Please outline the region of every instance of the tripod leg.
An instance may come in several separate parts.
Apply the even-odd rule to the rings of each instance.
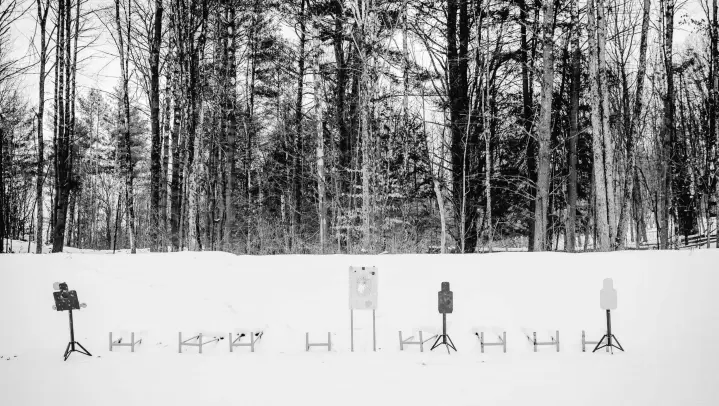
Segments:
[[[84,351],[79,351],[79,350],[77,351],[86,354],[84,355],[93,356],[88,352],[90,351],[86,350],[84,346],[78,342],[75,343]]]
[[[449,339],[448,347],[452,346],[451,347],[452,349],[456,351],[457,351],[457,350],[451,339],[451,338],[448,334],[447,337],[448,341]]]
[[[436,340],[432,347],[431,347],[430,351],[434,350],[439,344],[438,344],[440,340],[443,337],[440,335],[438,335]]]
[[[606,337],[607,339],[607,335],[605,334],[599,341],[592,352],[596,352],[599,349],[604,347],[602,345],[600,348],[601,343],[603,342]]]
[[[623,348],[615,336],[613,336],[614,340],[616,344],[617,348],[624,352],[624,349]]]
[[[64,360],[66,361],[68,358],[71,352],[70,350],[71,344],[72,343],[68,343],[67,347],[64,353]]]

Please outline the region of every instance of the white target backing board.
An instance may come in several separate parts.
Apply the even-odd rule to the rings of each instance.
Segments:
[[[617,291],[613,287],[613,282],[611,278],[607,278],[603,280],[603,288],[600,292],[600,307],[605,310],[613,310],[617,308]]]
[[[369,309],[376,309],[378,296],[378,274],[376,266],[369,267],[365,266],[351,266],[349,269],[349,293],[350,309],[358,310]]]

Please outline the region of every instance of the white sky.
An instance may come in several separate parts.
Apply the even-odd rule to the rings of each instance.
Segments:
[[[80,93],[89,88],[93,86],[109,93],[117,83],[120,71],[118,61],[115,56],[116,50],[111,38],[96,16],[92,16],[91,21],[92,26],[88,37],[93,36],[93,44],[81,51],[80,56],[81,63],[77,79]],[[27,10],[17,21],[14,25],[11,34],[13,41],[13,57],[22,59],[22,63],[29,64],[36,62],[37,58],[31,44],[31,39],[35,33],[35,19],[37,11],[34,0],[25,0],[23,6]],[[675,36],[676,47],[681,48],[683,43],[691,34],[689,26],[680,23],[687,17],[694,19],[704,19],[704,14],[700,6],[700,0],[680,0],[680,10],[676,13]],[[38,67],[36,66],[20,80],[25,93],[32,105],[37,105]],[[87,0],[83,7],[85,11],[98,9],[112,6],[113,2],[109,0]],[[653,17],[656,17],[656,1],[653,1]],[[52,88],[49,80],[46,84],[46,90]],[[287,34],[292,31],[286,30]]]

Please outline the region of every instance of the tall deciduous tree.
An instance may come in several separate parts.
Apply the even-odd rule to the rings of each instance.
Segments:
[[[316,125],[316,155],[317,177],[318,202],[319,224],[319,236],[320,252],[324,254],[324,248],[326,243],[327,231],[326,183],[325,169],[324,124],[323,118],[322,75],[320,62],[322,53],[319,21],[316,19],[313,40],[313,67],[314,75],[313,79],[314,85],[314,105]]]
[[[581,30],[579,24],[579,6],[574,2],[571,6],[572,44],[572,63],[569,119],[570,123],[569,150],[568,199],[566,230],[566,242],[565,247],[568,252],[574,252],[576,240],[577,188],[577,147],[579,135],[579,128],[578,124],[579,112],[579,101],[581,85],[581,59],[580,38]]]
[[[151,180],[150,203],[150,243],[152,250],[158,250],[160,246],[160,221],[161,217],[160,210],[161,167],[160,108],[160,49],[162,41],[162,26],[164,6],[162,0],[155,0],[155,9],[153,17],[149,64],[150,68],[150,87],[149,91],[151,136],[151,155],[150,176]]]
[[[129,56],[130,38],[129,34],[130,30],[130,18],[126,18],[127,28],[127,50],[125,47],[125,35],[122,24],[120,9],[120,0],[115,0],[115,19],[117,31],[117,45],[120,57],[121,73],[122,120],[122,130],[126,147],[124,164],[126,180],[125,181],[126,202],[129,214],[130,242],[131,253],[136,253],[135,214],[133,183],[134,178],[133,169],[130,129],[129,77]],[[127,15],[130,16],[130,4],[127,4]]]
[[[36,196],[36,230],[35,234],[36,240],[36,253],[41,254],[43,249],[43,234],[44,212],[43,189],[45,174],[44,147],[44,119],[45,97],[45,81],[47,74],[46,70],[48,54],[47,34],[47,19],[50,8],[50,0],[46,0],[44,3],[40,0],[36,0],[37,10],[37,21],[39,28],[39,38],[40,42],[39,55],[39,66],[40,70],[39,75],[37,125],[37,135],[38,145],[37,152],[38,156],[37,161]]]
[[[623,204],[620,210],[616,240],[617,247],[622,248],[624,245],[630,214],[630,205],[632,201],[632,192],[635,187],[634,181],[637,176],[636,157],[636,142],[640,139],[641,124],[641,116],[643,109],[643,103],[644,97],[643,92],[646,73],[647,51],[650,14],[651,0],[643,0],[642,23],[640,38],[640,49],[634,102],[630,120],[631,124],[625,143],[627,151],[626,156],[627,163],[625,173],[625,177],[622,190],[622,198]]]
[[[72,170],[72,155],[74,136],[73,120],[72,116],[74,91],[75,84],[73,78],[73,73],[76,69],[77,58],[73,58],[72,24],[73,20],[71,0],[60,0],[58,4],[58,38],[56,48],[56,80],[57,84],[55,118],[57,120],[56,133],[54,137],[55,161],[55,189],[53,211],[53,252],[62,252],[64,247],[68,205],[71,191],[76,186]],[[79,26],[80,4],[78,0],[76,6],[75,24]]]
[[[675,168],[674,155],[673,151],[675,136],[674,114],[675,110],[675,99],[673,59],[673,37],[675,0],[660,0],[660,8],[662,12],[663,31],[662,53],[666,78],[666,92],[663,99],[663,120],[660,133],[662,149],[662,158],[661,162],[662,174],[662,189],[661,204],[659,214],[660,218],[659,223],[660,227],[659,234],[660,248],[669,249],[669,219],[672,208],[672,186],[673,172]]]
[[[591,122],[592,126],[593,174],[594,183],[593,188],[596,203],[595,216],[595,224],[597,240],[597,246],[600,251],[610,251],[610,240],[607,203],[607,186],[605,178],[604,141],[604,130],[602,112],[602,98],[601,87],[599,82],[601,77],[599,73],[600,68],[600,59],[598,55],[598,34],[599,28],[596,22],[596,8],[594,0],[588,0],[587,4],[589,44],[589,77],[591,93]]]
[[[550,166],[551,162],[552,103],[554,72],[554,50],[553,41],[554,19],[554,1],[545,1],[543,7],[543,65],[542,85],[540,99],[540,114],[538,130],[538,166],[537,191],[535,207],[534,234],[534,251],[544,251],[546,246],[547,214],[549,203],[549,192],[551,172]]]

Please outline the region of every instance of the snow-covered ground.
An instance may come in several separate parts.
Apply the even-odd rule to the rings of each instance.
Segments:
[[[117,254],[0,255],[0,405],[285,405],[603,405],[718,405],[719,394],[719,250],[574,254],[550,253],[502,253],[479,255],[289,256],[253,257],[217,253]],[[377,312],[377,352],[372,352],[371,311],[355,311],[355,353],[349,352],[348,266],[373,264],[379,268],[379,306]],[[413,328],[441,328],[441,317],[437,312],[437,292],[442,281],[449,281],[454,295],[454,313],[448,316],[450,334],[459,351],[449,355],[444,348],[420,353],[417,345],[399,351],[398,329],[408,336]],[[599,291],[605,277],[612,277],[619,296],[618,309],[612,313],[613,329],[627,353],[581,353],[581,330],[586,330],[593,341],[603,334],[606,314],[599,308]],[[88,307],[75,312],[76,338],[93,354],[92,358],[74,352],[66,363],[61,357],[69,338],[67,313],[53,312],[52,283],[65,280]],[[244,346],[230,353],[227,334],[263,329],[264,335],[253,354]],[[482,355],[474,332],[478,327],[489,333],[507,330],[508,352],[492,346]],[[224,340],[205,346],[201,355],[192,347],[178,353],[178,334],[181,330],[186,338],[200,332]],[[547,346],[534,353],[525,335],[535,330],[544,342],[554,330],[560,330],[561,352]],[[109,353],[109,331],[128,340],[131,330],[144,340],[133,354],[126,346]],[[328,331],[333,333],[333,352],[320,347],[304,352],[305,331],[314,342],[325,339]]]

